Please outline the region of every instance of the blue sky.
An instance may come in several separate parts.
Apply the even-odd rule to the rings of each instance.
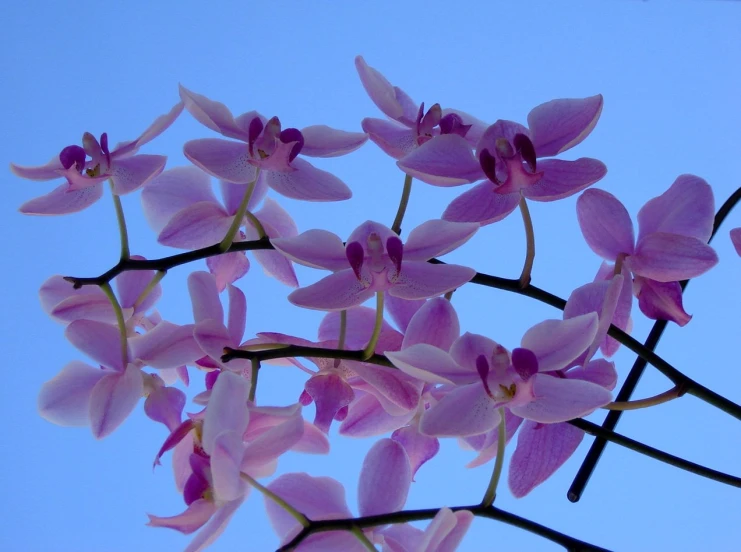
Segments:
[[[0,52],[4,131],[0,136],[5,163],[42,164],[67,144],[78,143],[83,132],[108,132],[113,143],[133,138],[177,101],[177,83],[225,103],[237,114],[254,108],[295,128],[319,123],[357,131],[363,116],[382,116],[363,92],[352,61],[358,53],[418,101],[457,107],[491,123],[500,118],[524,122],[529,109],[550,99],[604,94],[605,108],[593,135],[564,158],[595,157],[606,163],[609,174],[597,186],[618,196],[634,217],[643,202],[663,192],[682,172],[700,175],[714,187],[717,206],[740,185],[735,160],[741,150],[740,7],[733,1],[561,1],[444,3],[210,2],[79,2],[74,5],[36,0],[5,7]],[[53,185],[20,180],[8,172],[1,210],[4,316],[0,322],[6,374],[0,395],[4,433],[0,548],[7,551],[114,552],[129,550],[180,550],[189,539],[170,530],[146,528],[146,512],[169,516],[183,510],[166,464],[153,474],[150,463],[166,434],[138,409],[115,434],[98,443],[85,428],[59,428],[38,417],[35,404],[39,388],[70,360],[85,358],[64,340],[63,329],[44,315],[37,301],[38,286],[52,274],[88,276],[103,272],[117,261],[118,238],[110,196],[78,215],[45,218],[25,217],[16,212],[20,203],[50,190]],[[610,445],[581,502],[571,505],[564,495],[592,438],[587,438],[572,459],[552,478],[524,499],[514,500],[503,485],[496,505],[593,543],[615,550],[732,550],[741,538],[741,493]],[[671,327],[657,350],[679,369],[736,402],[741,402],[741,366],[737,358],[740,261],[730,245],[727,230],[741,224],[741,214],[733,213],[714,245],[722,262],[690,286],[684,307],[695,317],[686,328]],[[692,397],[623,417],[619,431],[692,461],[740,475],[741,425]],[[391,224],[404,177],[391,160],[370,143],[348,157],[315,163],[342,177],[354,191],[350,202],[331,204],[304,204],[273,195],[294,217],[301,232],[318,226],[345,236],[367,218]],[[600,262],[583,241],[575,218],[575,197],[558,202],[531,205],[538,247],[533,283],[563,297],[592,278]],[[534,322],[561,316],[559,311],[501,291],[469,287],[457,292],[454,301],[464,330],[483,333],[511,348]],[[438,457],[419,471],[406,506],[416,508],[479,502],[493,465],[465,470],[472,455],[449,441]],[[290,290],[266,278],[257,263],[240,283],[248,302],[248,332],[277,331],[314,338],[320,314],[291,307],[284,299]],[[525,241],[518,215],[484,229],[450,259],[499,276],[518,276]],[[353,511],[359,466],[372,441],[341,440],[334,434],[329,458],[287,454],[277,473],[299,471],[336,477],[345,484]],[[261,500],[254,492],[211,551],[274,549],[278,540],[267,525]],[[556,550],[551,543],[489,520],[476,520],[460,550],[503,549]],[[213,134],[185,113],[166,133],[147,146],[144,153],[168,154],[168,167],[183,165],[182,143]],[[133,252],[156,258],[175,252],[156,244],[135,194],[123,198]],[[270,368],[261,375],[260,397],[267,404],[294,403],[302,388],[302,376],[283,367]],[[184,279],[203,262],[169,273],[158,309],[167,319],[186,324],[191,317]],[[405,229],[437,216],[462,189],[439,189],[416,183]],[[671,386],[649,369],[636,395],[648,397]],[[634,357],[623,350],[614,359],[623,379]],[[651,325],[635,310],[634,337],[644,337]],[[300,282],[313,283],[322,273],[302,268]]]

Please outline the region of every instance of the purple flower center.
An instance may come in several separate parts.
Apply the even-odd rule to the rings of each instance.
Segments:
[[[478,154],[479,162],[482,170],[490,181],[497,185],[495,192],[503,194],[512,193],[533,185],[541,180],[543,172],[536,172],[537,162],[535,149],[529,137],[524,134],[517,133],[511,142],[504,137],[500,137],[495,140],[494,151],[484,148]]]
[[[248,129],[248,151],[250,156],[257,160],[266,160],[279,149],[285,154],[283,145],[293,144],[287,154],[285,162],[289,163],[295,159],[302,149],[304,144],[304,137],[300,130],[293,128],[281,129],[281,124],[278,117],[273,117],[265,125],[257,115],[250,122]]]
[[[346,246],[345,252],[349,263],[356,277],[366,288],[371,286],[375,281],[375,275],[386,273],[386,281],[393,284],[398,278],[402,268],[403,250],[403,244],[398,236],[391,236],[387,238],[385,245],[377,232],[371,232],[367,238],[365,247],[358,241],[349,242]],[[384,286],[378,289],[385,289]]]

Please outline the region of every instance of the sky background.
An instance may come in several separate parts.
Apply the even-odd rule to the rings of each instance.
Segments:
[[[591,137],[561,158],[596,157],[608,165],[607,178],[595,185],[618,196],[634,217],[645,201],[662,193],[682,172],[700,175],[714,187],[717,208],[741,183],[737,170],[741,141],[741,5],[735,2],[703,1],[373,2],[195,2],[64,2],[31,0],[3,7],[0,62],[3,127],[0,139],[4,163],[42,164],[68,144],[79,143],[82,132],[108,133],[112,143],[132,139],[178,101],[177,83],[224,103],[236,114],[254,109],[296,128],[318,123],[358,131],[362,117],[383,117],[363,91],[352,62],[357,53],[416,100],[465,110],[490,123],[500,118],[525,122],[528,110],[550,99],[604,94],[604,112]],[[181,550],[191,539],[171,530],[145,527],[147,513],[170,516],[184,510],[167,461],[152,474],[151,462],[167,431],[148,420],[140,407],[114,434],[98,443],[87,428],[59,428],[37,416],[38,389],[71,360],[88,360],[64,340],[63,328],[45,316],[37,299],[38,287],[52,274],[96,276],[117,262],[118,238],[110,196],[80,214],[49,218],[21,216],[20,203],[51,190],[56,184],[24,181],[6,172],[2,204],[2,336],[5,376],[0,392],[0,417],[4,421],[1,460],[0,549],[10,552],[97,552]],[[571,505],[565,494],[592,439],[588,437],[560,472],[521,501],[511,497],[503,479],[496,505],[592,543],[616,550],[736,550],[741,539],[741,492],[609,445],[580,503]],[[671,325],[657,351],[687,375],[741,403],[741,364],[737,356],[741,266],[728,237],[729,228],[741,225],[741,212],[733,213],[714,242],[720,266],[690,285],[684,307],[695,317],[685,329]],[[741,423],[689,396],[669,404],[624,415],[618,431],[661,449],[723,471],[741,475]],[[350,202],[307,205],[271,194],[293,215],[300,231],[321,227],[345,237],[367,217],[391,225],[404,178],[391,160],[370,142],[350,156],[315,163],[339,175],[355,192]],[[554,203],[531,204],[537,247],[533,283],[563,297],[592,278],[600,262],[580,237],[573,197]],[[559,310],[504,292],[469,285],[454,295],[463,331],[481,332],[512,349],[525,330],[545,318],[561,318]],[[478,503],[494,463],[468,471],[464,466],[474,456],[449,439],[438,456],[419,471],[406,507],[415,508]],[[314,339],[321,313],[291,307],[284,298],[291,290],[264,276],[256,262],[240,283],[248,302],[247,335],[272,330]],[[521,220],[517,214],[481,230],[465,247],[446,258],[498,276],[518,277],[525,249]],[[332,476],[344,483],[351,510],[357,512],[355,488],[362,459],[374,441],[341,439],[332,431],[330,457],[286,454],[277,474],[295,471]],[[254,491],[211,551],[255,552],[274,549],[279,541],[266,522],[261,497]],[[475,520],[460,550],[558,550],[551,542],[490,520]],[[144,148],[143,153],[167,154],[169,167],[184,165],[183,142],[215,135],[185,113],[167,132]],[[262,404],[290,404],[297,400],[305,378],[287,367],[267,367],[261,374],[258,396]],[[468,187],[442,189],[415,182],[404,230],[440,215],[447,203]],[[206,265],[200,262],[170,272],[158,308],[166,319],[182,324],[192,320],[184,279]],[[153,258],[177,252],[158,245],[143,217],[138,192],[123,198],[133,253]],[[651,396],[672,386],[650,367],[635,397]],[[614,358],[622,382],[635,357],[622,349]],[[651,325],[634,307],[634,337],[644,339]],[[304,286],[326,275],[322,271],[298,269],[299,279]],[[200,390],[203,380],[192,370],[193,390]]]

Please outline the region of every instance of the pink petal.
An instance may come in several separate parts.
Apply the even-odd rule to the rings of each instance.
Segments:
[[[257,174],[257,168],[251,163],[246,143],[217,139],[199,139],[186,142],[183,149],[184,155],[195,165],[199,167],[207,173],[229,182],[242,183],[248,183],[254,181]]]
[[[336,235],[330,232],[316,229],[318,230],[309,230],[295,237],[283,237],[270,240],[275,249],[293,261],[307,266],[335,271],[347,269],[349,265],[342,240]]]
[[[315,403],[316,407],[316,412],[314,423],[317,427],[326,433],[328,432],[332,421],[335,417],[340,409],[350,404],[354,397],[354,393],[352,389],[340,376],[333,374],[319,374],[309,379],[305,385],[305,390],[311,397]]]
[[[660,282],[646,278],[638,277],[635,283],[637,297],[640,310],[649,318],[655,320],[670,320],[681,326],[685,325],[693,318],[683,308],[682,290],[679,282]]]
[[[464,510],[453,513],[449,508],[441,508],[426,529],[421,540],[420,545],[419,552],[455,552],[465,535],[473,520],[474,516],[471,512]]]
[[[124,371],[124,360],[122,356],[120,333],[116,326],[102,322],[86,320],[75,320],[68,325],[65,332],[65,337],[77,348],[105,367],[112,368],[120,372]]]
[[[538,170],[543,172],[543,176],[536,184],[522,189],[522,193],[525,197],[538,201],[552,201],[568,197],[584,189],[603,178],[607,171],[606,166],[598,160],[589,158],[580,158],[574,161],[567,161],[556,159],[549,159],[538,162]]]
[[[440,437],[463,437],[487,432],[497,426],[501,419],[498,410],[499,405],[486,394],[483,386],[479,382],[454,388],[442,397],[439,402],[424,412],[420,420],[419,431],[425,435]]]
[[[219,186],[225,207],[227,211],[230,215],[234,215],[237,211],[240,204],[249,186],[249,183],[237,183],[221,180]],[[248,202],[248,210],[252,212],[265,197],[267,193],[268,188],[263,179],[258,178],[249,201]]]
[[[114,324],[116,319],[114,311],[109,300],[101,291],[99,295],[85,294],[73,295],[59,302],[49,313],[52,316],[62,322],[70,322],[81,319],[92,320]],[[99,287],[86,286],[80,289],[94,289],[99,291]],[[66,284],[71,287],[71,284]]]
[[[386,310],[396,325],[402,332],[406,332],[409,323],[412,317],[426,302],[426,300],[407,300],[392,296],[388,292],[384,292],[384,303]]]
[[[227,325],[230,337],[233,343],[237,343],[241,342],[245,330],[246,322],[246,299],[244,294],[239,288],[229,285],[228,287],[229,307]]]
[[[339,201],[349,199],[353,194],[345,183],[331,173],[319,169],[300,158],[296,158],[291,163],[294,170],[292,172],[266,171],[263,174],[267,184],[277,192],[289,198],[311,201]]]
[[[441,256],[456,249],[468,241],[478,230],[479,225],[474,223],[458,223],[437,219],[425,222],[411,231],[404,245],[403,253],[406,260],[415,261],[426,261],[431,258]]]
[[[414,132],[409,128],[393,121],[371,118],[364,118],[361,123],[362,128],[368,135],[371,141],[377,145],[387,154],[395,159],[400,159],[415,149],[417,146]]]
[[[488,180],[477,185],[460,195],[449,204],[442,215],[443,220],[458,222],[475,222],[485,225],[502,220],[518,206],[520,199],[520,193],[499,194],[495,192],[495,185]]]
[[[238,342],[232,341],[228,331],[222,322],[212,319],[204,319],[195,326],[193,333],[200,350],[221,365],[220,359],[223,354],[224,347],[229,346],[235,346]],[[226,364],[231,371],[237,371],[236,366],[248,366],[248,361],[240,359],[236,359]]]
[[[247,274],[251,264],[242,250],[207,258],[206,263],[210,273],[214,276],[217,288],[219,292],[223,291],[228,285],[232,284]]]
[[[274,235],[271,234],[270,237],[294,237],[298,235],[298,230],[295,222],[287,211],[280,206],[277,202],[270,198],[266,198],[261,209],[255,212],[255,216],[265,225],[267,225],[274,231]]]
[[[420,342],[397,352],[386,351],[385,355],[399,370],[419,380],[430,383],[445,383],[462,385],[470,383],[479,379],[476,373],[471,369],[460,365],[446,352],[434,346]]]
[[[224,321],[224,314],[223,307],[219,298],[216,281],[213,275],[204,271],[196,271],[189,275],[187,281],[189,293],[192,303],[193,317],[196,324],[204,320],[212,319],[220,323]]]
[[[534,326],[526,332],[521,341],[522,347],[530,350],[536,355],[538,362],[538,371],[544,372],[562,369],[566,367],[592,344],[596,336],[598,327],[598,315],[593,312],[565,320],[547,320]]]
[[[90,423],[92,432],[95,438],[102,439],[114,431],[128,416],[132,412],[142,395],[144,390],[141,370],[133,364],[129,364],[124,372],[107,375],[99,380],[92,390],[90,397]]]
[[[639,230],[639,240],[650,233],[659,232],[675,234],[696,238],[702,242],[707,243],[712,233],[714,218],[714,201],[712,189],[705,180],[693,175],[686,174],[678,177],[669,189],[661,195],[648,201],[641,209],[638,214]]]
[[[247,408],[247,400],[249,383],[239,375],[223,370],[219,375],[212,389],[205,415],[202,431],[202,442],[204,451],[209,455],[213,449],[216,438],[223,431],[232,431],[241,436],[247,428],[249,419],[249,412]]]
[[[420,433],[416,426],[412,425],[398,429],[393,433],[391,438],[402,445],[408,456],[411,467],[411,477],[413,478],[420,467],[426,462],[434,457],[438,452],[440,448],[439,442],[436,438],[427,436]]]
[[[734,228],[730,230],[730,237],[733,245],[738,255],[741,255],[741,228]]]
[[[232,224],[233,217],[228,216],[220,205],[209,202],[199,202],[185,208],[172,217],[160,233],[157,241],[163,245],[185,249],[195,249],[208,246],[221,241]]]
[[[134,307],[137,300],[155,276],[155,270],[142,270],[140,271],[130,271],[124,272],[117,276],[114,281],[117,295],[119,299],[120,305],[124,308]],[[157,300],[161,297],[162,291],[161,285],[157,284],[140,304],[135,306],[138,312],[144,312],[151,308]],[[146,260],[141,256],[131,256],[135,260]]]
[[[75,290],[72,284],[59,275],[53,275],[44,282],[39,290],[39,296],[42,307],[47,314],[51,314],[51,312],[58,304],[71,297],[89,297],[91,300],[99,298],[106,298],[99,286],[84,286]]]
[[[692,237],[656,232],[643,237],[637,244],[635,254],[628,258],[629,267],[635,274],[661,282],[670,282],[693,278],[702,274],[709,270],[717,264],[718,258],[714,250],[709,246],[696,238]]]
[[[148,526],[155,527],[165,527],[173,529],[185,534],[189,534],[195,531],[201,527],[209,520],[216,510],[215,503],[202,499],[198,499],[190,504],[184,512],[175,516],[165,517],[156,516],[148,514],[149,519]]]
[[[73,213],[81,211],[96,202],[102,197],[103,191],[102,185],[98,184],[93,186],[78,190],[69,191],[69,185],[65,182],[48,194],[32,199],[22,204],[19,210],[22,214],[37,215],[59,215]]]
[[[438,296],[458,288],[472,279],[476,273],[474,269],[458,265],[449,264],[445,265],[434,265],[423,262],[405,261],[402,264],[402,269],[395,283],[389,290],[389,294],[406,299],[423,299]]]
[[[288,300],[295,305],[307,308],[321,310],[343,310],[361,304],[373,296],[375,292],[363,286],[350,268],[332,274],[309,286],[294,291],[288,296]]]
[[[371,308],[359,306],[348,309],[346,313],[345,346],[349,349],[359,349],[366,346],[373,332],[376,312]],[[318,332],[319,341],[337,341],[339,337],[341,316],[339,312],[334,311],[327,314],[321,321]],[[382,323],[377,351],[381,353],[386,350],[399,350],[403,337],[383,319]]]
[[[471,146],[463,137],[453,134],[447,134],[434,137],[409,153],[397,162],[398,166],[406,173],[427,183],[438,186],[447,187],[475,182],[485,177],[478,160],[474,156]]]
[[[182,326],[163,321],[145,333],[129,339],[132,352],[132,357],[148,366],[158,369],[176,368],[184,364],[191,364],[202,356],[202,352],[193,335],[194,326],[191,324]]]
[[[474,468],[486,464],[492,459],[496,457],[498,450],[498,428],[494,428],[485,435],[487,438],[483,445],[479,450],[479,455],[466,465],[467,468]],[[513,414],[509,409],[505,409],[505,445],[508,444],[520,426],[523,420],[522,418]]]
[[[250,473],[260,466],[274,461],[299,442],[304,432],[304,421],[298,408],[296,414],[285,421],[271,428],[247,445],[241,465],[241,470]]]
[[[146,399],[144,405],[144,409],[147,416],[151,419],[164,424],[173,433],[181,423],[182,412],[185,405],[186,399],[185,394],[177,388],[161,386],[149,394]]]
[[[634,235],[632,222],[626,209],[620,201],[611,194],[600,189],[591,189],[585,191],[577,201],[577,216],[582,233],[590,248],[597,254],[606,259],[613,261],[622,253],[632,254],[634,250]]]
[[[74,361],[69,363],[52,379],[44,383],[39,393],[37,407],[41,416],[45,419],[53,423],[64,426],[84,426],[90,423],[89,413],[90,397],[93,389],[99,381],[111,372],[92,367],[79,361]]]
[[[487,359],[491,359],[494,353],[499,349],[506,351],[499,344],[487,337],[477,334],[467,332],[453,342],[450,348],[450,357],[470,375],[472,381],[476,381],[480,380],[476,370],[476,363],[477,359],[480,355],[484,355]]]
[[[471,127],[466,134],[465,139],[474,147],[478,144],[483,134],[490,125],[466,112],[452,108],[443,108],[442,113],[443,117],[449,114],[457,114],[461,119],[463,125],[470,125]]]
[[[183,110],[183,102],[177,102],[168,113],[160,116],[135,140],[117,145],[111,156],[121,157],[135,154],[139,148],[152,140],[164,132],[177,118]]]
[[[358,503],[361,516],[377,515],[400,511],[404,507],[412,480],[412,474],[410,461],[404,448],[400,443],[388,438],[377,441],[369,451],[364,459],[360,474],[358,486]]]
[[[136,155],[136,156],[120,159],[116,159],[111,170],[111,177],[113,184],[113,193],[117,195],[124,195],[134,191],[148,182],[161,173],[164,169],[167,157],[158,155]]]
[[[533,376],[533,391],[535,399],[525,405],[510,406],[510,410],[518,416],[541,423],[552,423],[563,422],[589,414],[598,408],[607,404],[611,401],[611,393],[601,386],[590,382],[576,379],[564,379],[540,373]]]
[[[574,368],[566,372],[566,377],[580,379],[594,383],[599,385],[610,391],[614,389],[617,383],[617,374],[614,362],[610,362],[604,359],[597,359],[590,362],[585,366]]]
[[[591,132],[599,119],[603,105],[603,99],[602,94],[580,99],[561,99],[553,100],[535,107],[528,115],[528,125],[530,130],[532,142],[539,157],[545,157],[554,156],[575,146],[585,139]]]
[[[426,343],[447,352],[453,343],[460,335],[460,327],[457,315],[450,301],[443,298],[434,298],[427,301],[412,317],[406,329],[402,346],[405,349],[419,343]]]
[[[155,232],[159,233],[176,213],[188,206],[200,202],[218,203],[211,186],[210,177],[197,167],[191,166],[173,168],[165,171],[155,178],[142,190],[141,199],[145,216],[150,226]]]
[[[226,503],[216,510],[211,518],[199,533],[194,538],[184,552],[200,552],[210,546],[223,532],[236,511],[243,502],[243,498]]]
[[[369,384],[384,398],[403,411],[416,410],[420,400],[422,385],[417,383],[398,371],[388,367],[359,363],[351,363],[355,374]]]
[[[404,426],[416,415],[416,411],[410,411],[400,416],[393,416],[384,409],[377,398],[371,394],[364,394],[358,398],[356,393],[356,398],[349,406],[348,414],[340,426],[339,433],[346,436],[355,437],[370,437],[384,434]]]
[[[366,133],[350,132],[344,131],[332,128],[325,125],[315,125],[306,127],[301,130],[304,140],[303,146],[300,154],[312,157],[334,157],[344,155],[353,151],[360,147],[367,141],[368,137]]]
[[[214,440],[210,461],[212,477],[212,486],[215,497],[219,500],[230,501],[244,496],[247,489],[246,484],[240,477],[241,463],[245,448],[242,439],[242,435],[234,431],[223,431]]]
[[[398,100],[394,86],[377,70],[367,65],[362,56],[355,57],[355,65],[364,88],[375,105],[386,115],[392,119],[399,119],[403,117],[404,111],[402,104]]]
[[[18,177],[32,180],[43,181],[59,178],[59,171],[64,169],[58,155],[55,155],[47,164],[40,166],[20,166],[10,162],[10,170]]]
[[[292,451],[308,454],[328,454],[330,449],[329,441],[326,434],[304,419],[303,424],[303,433],[301,437],[291,448]]]
[[[543,424],[530,421],[526,421],[521,428],[518,439],[517,446],[510,462],[508,482],[512,494],[517,498],[522,498],[547,479],[574,453],[584,436],[584,432],[570,425],[562,423],[556,424]]]
[[[184,104],[185,109],[197,120],[212,130],[227,136],[247,140],[247,133],[236,125],[232,114],[228,108],[222,103],[211,100],[204,96],[193,92],[180,85],[180,96]]]

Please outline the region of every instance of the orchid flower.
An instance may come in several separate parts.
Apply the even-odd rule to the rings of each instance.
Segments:
[[[268,120],[254,110],[235,118],[226,106],[180,86],[180,95],[186,108],[196,120],[224,136],[238,140],[202,139],[187,142],[184,147],[184,155],[193,163],[208,173],[228,182],[243,184],[254,182],[258,178],[277,192],[287,197],[312,201],[337,201],[351,198],[351,191],[342,181],[330,173],[316,168],[297,155],[301,154],[313,157],[334,157],[344,155],[360,147],[368,139],[366,134],[341,131],[324,125],[309,126],[301,130],[293,128],[282,129],[280,121],[276,116]]]
[[[296,237],[270,240],[274,247],[290,259],[304,265],[332,270],[333,274],[312,285],[293,291],[288,298],[294,305],[319,310],[342,310],[361,304],[378,292],[387,291],[390,295],[405,299],[422,299],[444,294],[468,282],[476,274],[473,269],[457,265],[439,265],[426,263],[430,259],[452,251],[470,239],[478,228],[478,224],[459,224],[438,220],[431,220],[412,230],[405,245],[395,232],[377,222],[367,221],[352,232],[345,247],[338,236],[323,230],[310,230]]]
[[[647,202],[638,213],[639,233],[636,241],[630,216],[620,201],[611,194],[595,188],[584,192],[577,202],[577,213],[581,230],[590,248],[605,259],[620,265],[633,274],[633,290],[639,301],[639,308],[648,318],[671,320],[683,327],[692,318],[684,311],[679,281],[700,276],[718,263],[716,252],[707,244],[712,233],[714,216],[714,203],[711,187],[702,179],[692,175],[680,175],[665,193]]]
[[[103,133],[98,141],[89,131],[83,134],[82,145],[71,145],[64,148],[59,155],[43,166],[27,167],[11,164],[11,170],[21,178],[44,181],[64,177],[66,182],[47,194],[28,201],[21,206],[20,211],[25,214],[40,215],[58,215],[78,212],[90,206],[102,197],[102,183],[110,178],[113,194],[123,195],[134,191],[162,172],[167,157],[158,155],[137,155],[139,148],[164,132],[175,120],[184,108],[181,101],[173,107],[170,112],[160,117],[135,140],[121,143],[110,151],[107,133]]]
[[[733,245],[737,253],[741,256],[741,228],[735,228],[730,230],[730,237]]]

